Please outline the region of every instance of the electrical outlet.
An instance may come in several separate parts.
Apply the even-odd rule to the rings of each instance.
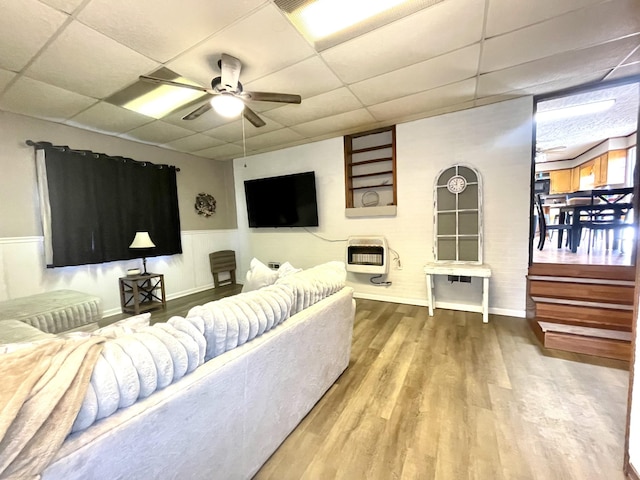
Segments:
[[[448,275],[448,281],[451,283],[455,282],[459,282],[460,281],[460,277],[455,275]]]
[[[268,262],[268,267],[273,270],[278,270],[280,267],[280,263],[278,262]]]
[[[469,276],[460,276],[459,279],[460,282],[469,283],[471,283],[471,277]]]

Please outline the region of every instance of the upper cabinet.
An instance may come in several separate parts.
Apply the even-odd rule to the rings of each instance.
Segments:
[[[613,150],[581,164],[573,168],[550,171],[550,194],[558,194],[569,193],[581,190],[589,190],[595,188],[602,188],[608,186],[620,186],[624,184],[626,179],[627,153],[625,149]]]

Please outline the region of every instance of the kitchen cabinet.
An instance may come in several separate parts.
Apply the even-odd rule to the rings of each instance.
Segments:
[[[556,194],[567,193],[572,191],[572,169],[563,169],[559,170],[549,171],[550,179],[550,194]]]

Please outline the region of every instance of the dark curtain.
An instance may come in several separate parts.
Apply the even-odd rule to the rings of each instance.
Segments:
[[[51,213],[51,229],[53,252],[53,263],[47,266],[53,267],[100,263],[141,257],[141,252],[128,249],[137,231],[147,231],[156,247],[149,252],[144,252],[146,257],[182,253],[175,167],[142,162],[90,152],[80,152],[61,147],[44,147],[47,180]]]

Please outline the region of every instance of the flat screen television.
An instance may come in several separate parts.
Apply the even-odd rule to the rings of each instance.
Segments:
[[[272,227],[303,227],[318,226],[318,217],[315,178],[315,173],[311,171],[296,174],[250,180],[244,181],[249,227],[255,228]]]

